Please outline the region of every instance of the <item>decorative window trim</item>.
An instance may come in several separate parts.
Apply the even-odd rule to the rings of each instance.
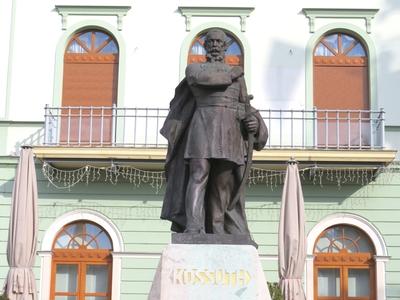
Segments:
[[[40,290],[39,300],[48,300],[50,297],[50,290],[52,258],[52,245],[59,231],[66,225],[75,221],[82,220],[91,221],[101,226],[109,235],[113,244],[113,249],[112,254],[113,258],[111,295],[111,299],[116,300],[120,300],[120,285],[122,262],[121,264],[122,257],[118,255],[114,256],[114,252],[119,253],[124,252],[124,245],[122,236],[116,225],[109,219],[97,211],[83,209],[68,212],[57,218],[45,232],[41,245],[41,251],[38,251],[41,261]]]
[[[52,105],[56,107],[61,106],[62,98],[64,56],[65,50],[69,41],[74,34],[78,31],[90,28],[95,28],[106,31],[113,35],[118,44],[119,50],[118,84],[117,99],[117,106],[123,107],[124,103],[125,81],[125,67],[126,69],[125,57],[126,49],[124,40],[120,32],[113,26],[106,22],[99,20],[85,20],[75,24],[67,29],[62,35],[57,44],[56,51],[54,78],[53,100]]]
[[[305,267],[305,282],[306,298],[309,300],[314,300],[314,243],[322,232],[329,227],[341,224],[347,224],[358,228],[364,231],[371,240],[375,248],[376,253],[374,257],[376,266],[376,292],[377,300],[386,300],[385,289],[385,264],[389,259],[386,244],[379,230],[366,219],[358,215],[347,213],[335,213],[324,218],[309,231],[307,238],[307,255]]]
[[[101,16],[117,16],[117,27],[120,32],[122,29],[122,20],[123,18],[131,8],[131,6],[87,6],[65,5],[56,5],[55,8],[56,10],[62,18],[62,29],[66,31],[68,24],[68,16],[73,15],[81,15],[86,16],[90,15]]]
[[[315,30],[315,19],[320,18],[326,18],[337,19],[341,18],[350,19],[364,19],[365,21],[366,32],[371,34],[371,21],[375,16],[379,9],[343,9],[321,8],[303,8],[303,12],[305,16],[309,19],[309,32],[314,34]]]
[[[371,110],[375,110],[379,109],[377,101],[377,75],[376,53],[373,41],[367,33],[359,27],[352,24],[344,23],[332,23],[324,26],[319,29],[312,35],[307,43],[306,50],[306,82],[305,80],[306,88],[306,101],[305,105],[306,109],[313,109],[313,59],[314,49],[320,39],[323,35],[333,31],[338,32],[348,32],[356,36],[365,43],[365,47],[368,54],[369,70],[369,86],[370,108]]]
[[[246,31],[246,20],[254,9],[254,7],[206,7],[184,6],[179,6],[178,8],[181,13],[185,18],[186,26],[186,31],[191,31],[191,21],[192,17],[239,17],[240,21],[241,31],[244,32]]]

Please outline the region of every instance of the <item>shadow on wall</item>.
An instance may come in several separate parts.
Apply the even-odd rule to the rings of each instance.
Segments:
[[[378,74],[377,78],[378,90],[378,96],[379,106],[385,109],[387,122],[386,124],[390,126],[393,123],[398,126],[399,124],[398,111],[399,113],[398,104],[398,96],[400,93],[400,57],[393,51],[384,51],[379,53],[378,59]],[[400,35],[396,35],[398,36],[392,40],[400,40]]]
[[[381,7],[379,14],[380,17],[386,17],[391,14],[393,13],[397,13],[400,10],[400,1],[392,0],[386,0]],[[397,12],[396,11],[397,9]]]
[[[302,99],[298,99],[298,95],[299,85],[302,85],[305,77],[302,65],[304,64],[304,50],[296,46],[285,41],[280,40],[273,42],[270,52],[270,56],[264,69],[264,71],[261,75],[263,79],[262,86],[262,90],[267,100],[269,108],[274,109],[298,109],[305,103]]]
[[[12,154],[13,155],[19,156],[21,147],[24,146],[28,146],[39,145],[43,143],[44,137],[44,130],[45,132],[44,126],[38,129],[27,137],[17,142],[14,146],[14,150]]]
[[[385,30],[385,34],[380,34],[380,32],[373,32],[375,40],[386,47],[380,49],[377,48],[378,55],[377,58],[377,79],[378,105],[384,109],[386,113],[386,126],[400,126],[400,121],[398,117],[400,111],[398,107],[398,96],[400,93],[400,57],[398,51],[400,47],[400,33],[397,26],[400,13],[400,1],[386,0],[383,4],[377,15],[377,19],[384,25],[381,30]],[[389,147],[392,143],[392,141],[388,140],[386,142]],[[393,145],[397,145],[398,141],[394,141],[393,140]],[[389,27],[391,30],[387,31]]]

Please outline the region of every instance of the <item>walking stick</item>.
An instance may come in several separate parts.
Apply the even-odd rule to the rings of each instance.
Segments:
[[[248,132],[248,137],[247,158],[245,166],[245,170],[243,176],[236,194],[234,198],[228,207],[228,210],[232,210],[237,204],[244,189],[246,183],[248,179],[252,163],[254,143],[255,137],[253,133]],[[244,100],[245,115],[244,119],[252,115],[256,112],[251,109],[250,102],[253,98],[253,95],[248,95],[247,90],[246,84],[243,76],[238,79],[240,83],[241,98]]]

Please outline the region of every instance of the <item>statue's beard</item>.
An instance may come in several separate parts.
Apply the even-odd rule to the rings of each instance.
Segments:
[[[223,51],[217,54],[213,53],[215,54],[208,52],[206,55],[206,57],[207,61],[212,62],[224,62],[224,56],[225,56]]]

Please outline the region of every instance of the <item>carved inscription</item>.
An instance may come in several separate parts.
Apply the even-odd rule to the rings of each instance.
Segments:
[[[193,269],[176,268],[171,271],[170,277],[173,284],[182,285],[215,285],[236,287],[238,286],[240,287],[247,286],[252,278],[250,274],[247,270],[241,269],[236,271],[228,272],[223,269],[213,270],[203,269],[205,270]]]

